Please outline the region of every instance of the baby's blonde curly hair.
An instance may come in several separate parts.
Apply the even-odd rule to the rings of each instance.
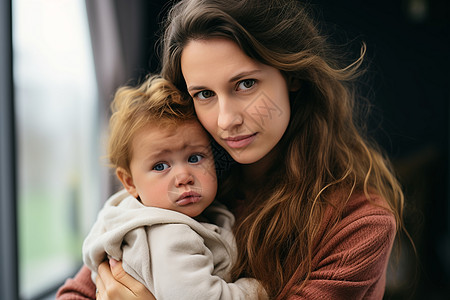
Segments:
[[[196,119],[193,107],[190,101],[186,101],[181,94],[173,84],[157,75],[152,75],[147,77],[143,83],[135,87],[129,86],[125,86],[118,89],[111,105],[112,115],[110,119],[110,133],[108,145],[108,157],[110,162],[114,168],[120,167],[130,172],[129,165],[130,165],[132,149],[132,139],[138,131],[149,124],[153,124],[159,128],[167,128],[171,126],[176,126],[183,122],[194,120]]]

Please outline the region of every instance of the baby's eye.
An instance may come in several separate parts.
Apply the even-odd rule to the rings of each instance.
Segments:
[[[163,171],[169,168],[170,166],[166,163],[158,163],[154,165],[153,170],[158,171]]]
[[[216,94],[212,91],[208,90],[203,90],[205,91],[201,91],[196,94],[195,97],[199,99],[204,100],[214,96]]]
[[[254,85],[256,82],[256,80],[252,79],[247,79],[240,81],[238,84],[238,90],[245,90],[249,89],[254,86]]]
[[[199,154],[197,154],[189,156],[188,161],[190,163],[197,163],[201,161],[204,157],[203,156]]]

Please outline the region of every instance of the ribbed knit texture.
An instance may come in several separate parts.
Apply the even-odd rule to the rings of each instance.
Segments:
[[[64,285],[57,291],[56,299],[61,300],[76,300],[95,299],[96,297],[95,293],[96,289],[95,285],[91,279],[91,271],[85,266],[83,266],[73,279],[67,279]]]
[[[313,254],[311,278],[302,290],[295,289],[302,283],[294,276],[283,290],[279,299],[331,299],[335,300],[344,299],[382,299],[384,295],[387,265],[395,237],[396,227],[394,216],[387,210],[379,206],[386,205],[385,201],[372,194],[372,204],[368,201],[364,195],[356,195],[351,197],[343,213],[341,221],[329,233],[329,223],[333,213],[332,208],[328,209],[323,220],[320,233],[320,240],[316,241],[316,246]]]

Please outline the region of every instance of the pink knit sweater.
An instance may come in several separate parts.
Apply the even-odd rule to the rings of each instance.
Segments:
[[[382,299],[385,290],[386,270],[396,231],[395,219],[392,214],[380,206],[386,205],[384,200],[374,196],[371,203],[362,195],[354,195],[349,201],[341,220],[335,228],[329,228],[329,223],[333,213],[332,209],[328,210],[322,223],[320,238],[317,242],[313,253],[312,272],[309,281],[301,290],[297,289],[302,282],[297,277],[293,276],[278,298],[291,300],[304,299]],[[64,285],[59,289],[56,299],[60,300],[71,299],[75,300],[82,299],[95,299],[95,286],[91,281],[89,268],[83,267],[73,279],[68,279]]]

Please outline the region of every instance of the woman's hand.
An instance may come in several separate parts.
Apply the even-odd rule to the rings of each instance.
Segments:
[[[122,266],[122,263],[110,258],[109,263],[106,261],[101,264],[98,269],[98,275],[96,281],[97,290],[96,299],[107,300],[156,300],[152,293],[148,291],[146,287],[125,272]]]

